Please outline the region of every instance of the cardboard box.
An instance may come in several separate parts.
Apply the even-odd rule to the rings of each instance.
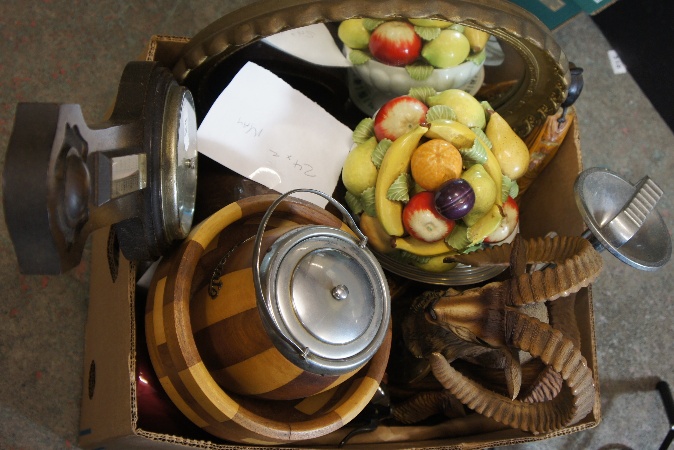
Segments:
[[[586,13],[591,15],[596,14],[618,0],[510,0],[514,3],[526,9],[538,17],[546,26],[552,30],[562,25],[580,13]]]
[[[237,444],[232,444],[212,437],[193,425],[171,405],[154,376],[147,354],[143,329],[144,293],[136,287],[137,276],[141,271],[137,265],[124,259],[107,229],[96,231],[92,238],[91,284],[84,358],[84,372],[79,445],[85,449],[146,448],[150,449],[219,448],[253,448]],[[581,168],[578,127],[574,125],[555,157],[524,196],[521,208],[521,231],[526,236],[541,236],[551,231],[564,235],[579,235],[585,228],[574,201],[573,184]],[[458,449],[477,449],[540,440],[592,428],[600,422],[601,417],[591,289],[583,289],[576,296],[575,310],[581,341],[581,351],[593,373],[596,390],[593,411],[577,424],[548,434],[535,435],[517,430],[506,429],[476,414],[471,415],[488,430],[470,435],[443,435],[432,440],[358,444],[359,448],[379,449],[421,447],[440,447]],[[147,57],[171,65],[188,39],[173,37],[154,37]],[[383,433],[397,431],[382,429]]]

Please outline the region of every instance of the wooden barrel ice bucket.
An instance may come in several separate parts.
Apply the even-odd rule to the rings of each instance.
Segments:
[[[377,390],[387,363],[391,344],[390,325],[386,318],[383,338],[366,362],[341,374],[317,374],[296,365],[279,350],[275,336],[269,336],[259,312],[249,254],[263,214],[278,198],[277,194],[245,198],[227,206],[195,227],[181,247],[160,263],[150,288],[146,312],[146,329],[150,358],[161,384],[175,405],[193,422],[213,435],[236,442],[274,444],[312,438],[334,431],[348,422],[362,410]],[[348,230],[348,226],[327,211],[301,200],[287,197],[276,206],[260,243],[264,250],[286,232],[318,224],[336,229]]]

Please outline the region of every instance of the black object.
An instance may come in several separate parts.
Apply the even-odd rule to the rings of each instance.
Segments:
[[[662,80],[668,79],[674,71],[674,60],[671,56],[671,44],[674,40],[674,29],[671,25],[674,21],[674,9],[671,0],[621,0],[593,16],[593,20],[607,39],[641,89],[668,125],[674,132],[674,84]]]
[[[369,403],[354,421],[355,428],[349,432],[339,444],[337,448],[342,448],[353,437],[360,434],[371,432],[377,429],[381,423],[383,421],[392,417],[392,410],[390,405],[385,404]]]
[[[659,392],[668,418],[670,428],[663,442],[660,447],[660,450],[666,450],[674,440],[674,401],[671,390],[667,382],[661,380],[656,384],[656,388]]]
[[[571,82],[569,86],[566,99],[561,103],[562,112],[558,120],[560,124],[566,121],[566,115],[569,107],[573,105],[581,94],[584,84],[583,73],[583,69],[575,66],[572,62],[570,64]]]

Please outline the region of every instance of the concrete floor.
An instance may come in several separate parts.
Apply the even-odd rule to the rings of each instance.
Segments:
[[[191,36],[217,18],[247,1],[214,1],[184,2],[171,0],[138,2],[115,0],[96,2],[53,0],[4,0],[0,5],[0,164],[4,165],[4,153],[12,127],[16,103],[23,101],[79,103],[89,123],[99,122],[113,102],[119,77],[126,62],[141,54],[152,33]],[[88,258],[72,272],[58,277],[20,275],[4,220],[0,220],[0,385],[0,449],[76,448],[82,383],[83,334],[88,298]],[[595,429],[534,444],[523,445],[512,448],[571,449],[636,449],[657,448],[670,427],[654,385],[659,377],[674,384],[672,343],[674,339],[672,262],[659,272],[638,272],[604,252],[605,270],[593,288],[603,422]],[[585,167],[603,166],[612,169],[633,182],[648,173],[666,193],[658,207],[669,229],[674,229],[672,213],[674,196],[674,136],[628,74],[614,75],[607,56],[609,45],[589,17],[579,16],[553,33],[571,61],[584,68],[585,88],[576,106],[581,124],[581,143]]]

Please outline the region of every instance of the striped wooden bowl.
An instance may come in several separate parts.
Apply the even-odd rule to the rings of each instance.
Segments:
[[[212,361],[222,360],[211,352],[218,345],[206,344],[195,328],[204,329],[204,323],[209,321],[206,309],[194,309],[191,304],[208,290],[213,272],[220,261],[238,245],[256,234],[261,217],[278,195],[264,195],[247,198],[228,205],[195,227],[181,247],[160,263],[149,292],[145,318],[148,347],[151,360],[161,384],[173,402],[192,422],[215,436],[231,441],[250,444],[277,444],[318,437],[336,430],[354,418],[365,406],[376,392],[386,367],[391,344],[390,330],[381,346],[370,361],[353,375],[319,386],[308,382],[303,396],[302,384],[292,383],[294,378],[307,375],[278,370],[274,361],[250,376],[262,380],[277,378],[272,384],[277,385],[289,384],[296,400],[270,400],[234,392],[220,370],[211,370]],[[278,207],[267,228],[283,228],[306,224],[320,224],[348,230],[342,221],[326,211],[296,198],[287,198]],[[220,289],[243,287],[242,279]],[[234,347],[241,342],[222,342],[221,347]],[[245,290],[238,290],[238,296],[249,295]]]

